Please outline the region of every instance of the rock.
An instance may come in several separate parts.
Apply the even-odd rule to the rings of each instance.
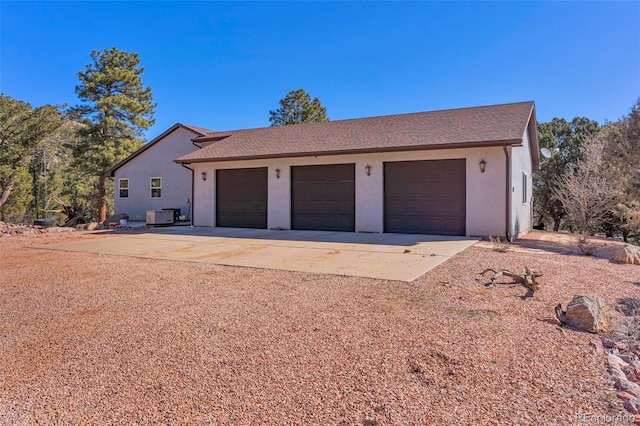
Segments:
[[[610,348],[608,349],[614,348],[616,347],[616,343],[612,340],[607,338],[602,337],[602,343],[605,348]]]
[[[69,227],[52,227],[46,229],[46,232],[51,233],[56,233],[71,232],[76,231],[76,229]]]
[[[634,396],[628,392],[620,391],[615,394],[622,400],[625,401],[630,399],[634,399]]]
[[[31,235],[38,234],[44,231],[42,226],[37,225],[19,224],[15,224],[0,222],[0,235],[5,237],[9,237],[15,235]]]
[[[608,357],[608,361],[611,366],[616,366],[620,368],[621,368],[629,366],[627,362],[620,358],[619,354],[614,354],[610,353],[606,356]]]
[[[626,245],[618,248],[614,251],[612,259],[613,261],[618,263],[633,264],[640,265],[640,247],[627,244]]]
[[[630,398],[632,399],[627,399],[624,404],[625,409],[633,414],[637,414],[640,413],[640,399],[636,398]]]
[[[600,340],[594,339],[589,342],[589,345],[592,349],[592,353],[596,355],[603,355],[605,352],[602,342]]]
[[[635,355],[630,353],[625,353],[627,354],[621,354],[617,356],[622,360],[627,363],[631,363],[638,360],[638,359]]]
[[[605,305],[599,297],[587,295],[575,295],[567,307],[566,316],[566,322],[568,325],[581,330],[593,333],[606,332],[608,328],[608,323],[606,317]]]
[[[633,395],[636,398],[640,398],[640,385],[630,381],[626,379],[620,379],[616,380],[615,385],[616,389],[620,391],[626,392]]]
[[[617,381],[620,380],[628,380],[625,373],[622,370],[619,366],[615,365],[610,365],[609,368],[609,372],[613,379]]]
[[[88,231],[92,231],[98,229],[100,229],[101,225],[99,223],[95,222],[92,222],[88,224],[87,229]]]
[[[633,365],[629,365],[629,366],[622,368],[622,370],[625,374],[628,380],[638,383],[640,383],[640,370],[636,369]]]

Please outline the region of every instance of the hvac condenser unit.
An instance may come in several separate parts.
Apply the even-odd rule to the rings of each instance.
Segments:
[[[146,223],[149,225],[165,225],[174,223],[174,212],[171,210],[147,210],[146,215]]]

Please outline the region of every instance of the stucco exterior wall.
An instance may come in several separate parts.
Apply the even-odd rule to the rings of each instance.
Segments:
[[[528,128],[524,130],[522,146],[513,147],[511,155],[512,190],[511,209],[511,225],[510,234],[516,238],[529,232],[532,228],[532,163],[530,153],[530,145]],[[525,190],[524,181],[526,181],[526,194]]]
[[[164,208],[180,208],[182,213],[186,215],[189,209],[188,198],[191,203],[191,172],[172,160],[198,149],[192,144],[191,140],[196,134],[183,128],[178,128],[151,147],[116,170],[114,177],[115,189],[115,213],[127,213],[131,220],[146,221],[146,210],[160,210]],[[157,199],[151,199],[150,182],[150,177],[162,177],[162,197]],[[129,197],[125,199],[119,197],[118,182],[119,178],[129,178]]]
[[[191,165],[195,172],[194,188],[193,225],[198,226],[215,226],[215,169],[258,167],[268,167],[268,229],[291,229],[290,176],[290,168],[294,166],[355,163],[356,177],[356,232],[383,232],[384,226],[384,189],[383,162],[396,161],[451,159],[466,158],[466,190],[467,194],[466,215],[466,234],[472,236],[504,235],[506,198],[505,193],[505,156],[502,147],[414,151],[410,152],[378,153],[275,159],[200,163]],[[486,163],[485,173],[480,173],[479,163],[483,158]],[[372,167],[370,177],[365,174],[365,165]],[[275,178],[275,169],[280,169],[280,179]],[[203,181],[200,174],[204,171],[207,175],[207,180]]]

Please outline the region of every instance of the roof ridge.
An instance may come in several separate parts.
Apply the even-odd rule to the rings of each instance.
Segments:
[[[475,109],[491,108],[524,104],[528,104],[535,105],[534,101],[530,100],[528,101],[512,102],[506,103],[486,105],[444,109],[427,111],[409,112],[405,113],[381,115],[368,117],[361,117],[332,120],[317,122],[311,122],[280,126],[270,126],[246,128],[240,129],[214,130],[210,130],[203,136],[204,138],[220,134],[230,134],[238,132],[243,132],[275,128],[289,128],[293,126],[329,125],[327,123],[340,123],[352,121],[367,120],[396,117],[404,117],[412,115],[443,113],[454,111],[461,111]]]

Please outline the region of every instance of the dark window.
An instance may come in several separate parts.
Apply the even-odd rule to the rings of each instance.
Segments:
[[[119,198],[128,198],[129,196],[129,179],[127,178],[120,178],[122,179],[118,179],[118,188]]]
[[[162,178],[158,177],[152,177],[150,181],[151,193],[151,198],[162,198]]]

